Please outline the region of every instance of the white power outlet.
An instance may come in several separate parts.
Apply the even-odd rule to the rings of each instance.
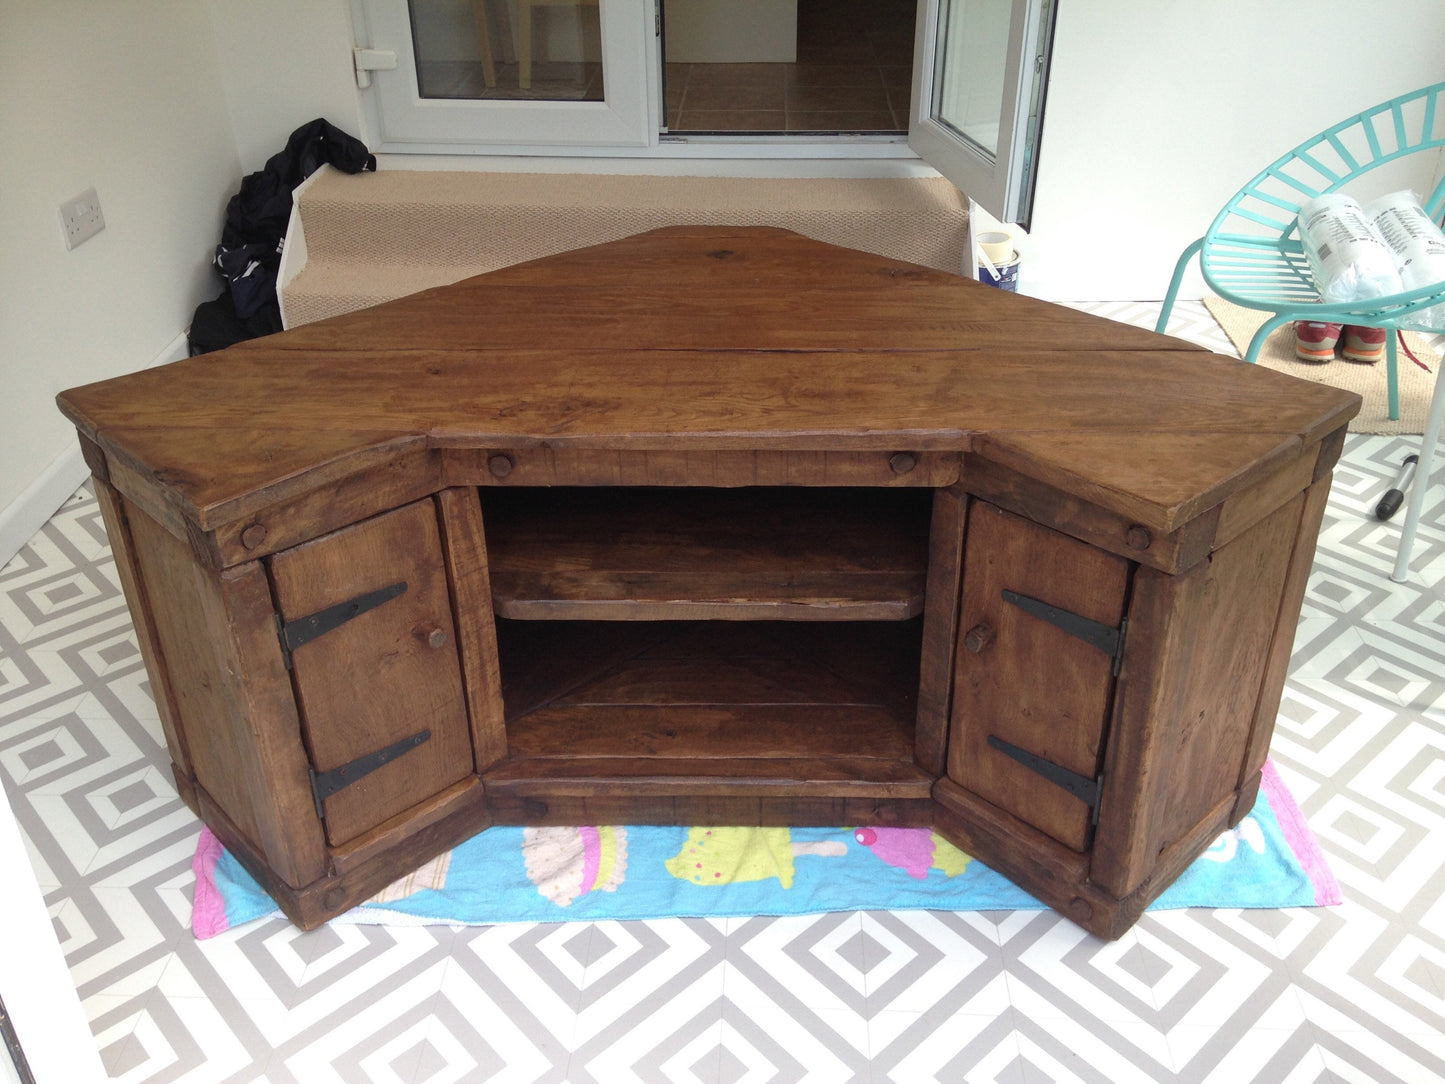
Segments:
[[[67,249],[73,249],[104,229],[105,225],[96,190],[92,187],[80,195],[61,205],[59,211]]]

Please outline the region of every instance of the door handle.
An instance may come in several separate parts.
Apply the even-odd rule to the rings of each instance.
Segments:
[[[448,635],[442,628],[435,626],[423,626],[415,629],[415,635],[433,649],[441,649],[448,641]]]
[[[964,646],[971,653],[980,654],[992,644],[996,634],[994,628],[986,622],[975,626],[964,636]]]

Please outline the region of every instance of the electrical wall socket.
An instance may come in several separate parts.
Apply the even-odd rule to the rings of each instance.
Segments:
[[[73,249],[104,229],[105,224],[96,191],[94,187],[61,205],[59,211],[67,249]]]

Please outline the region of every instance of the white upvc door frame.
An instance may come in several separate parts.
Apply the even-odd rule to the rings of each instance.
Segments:
[[[419,98],[407,0],[351,0],[357,48],[395,53],[396,68],[366,72],[369,88],[358,92],[371,129],[368,140],[378,154],[541,158],[549,172],[563,159],[661,159],[711,161],[723,172],[727,161],[752,162],[755,172],[763,161],[804,161],[834,161],[852,176],[869,159],[893,173],[907,161],[919,162],[953,181],[970,199],[1001,221],[1026,222],[1030,208],[1055,0],[1012,0],[997,155],[988,153],[936,118],[939,65],[947,58],[946,44],[939,41],[940,14],[951,0],[919,0],[910,127],[906,143],[895,137],[662,137],[662,65],[658,0],[601,0],[605,103],[440,100]]]
[[[358,48],[395,53],[395,67],[365,73],[372,86],[362,92],[363,105],[377,131],[376,152],[490,153],[504,151],[560,152],[571,146],[587,145],[610,150],[644,147],[655,142],[660,120],[660,69],[657,58],[655,0],[599,0],[604,101],[486,100],[422,98],[420,94],[407,0],[353,0],[353,19]]]
[[[962,62],[948,51],[961,45],[958,38],[949,39],[942,31],[951,0],[919,0],[914,59],[914,77],[908,145],[925,161],[1001,222],[1025,222],[1029,218],[1055,5],[1052,0],[1011,0],[998,128],[994,153],[940,119],[942,75],[947,62]]]

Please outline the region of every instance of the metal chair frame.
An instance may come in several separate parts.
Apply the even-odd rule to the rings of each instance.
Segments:
[[[1298,210],[1307,200],[1342,189],[1372,171],[1410,155],[1445,147],[1445,81],[1389,100],[1346,119],[1294,148],[1255,176],[1220,211],[1204,236],[1187,247],[1178,260],[1156,329],[1164,332],[1190,261],[1198,256],[1205,281],[1217,295],[1239,305],[1272,313],[1252,339],[1244,360],[1255,363],[1264,340],[1276,329],[1297,320],[1319,320],[1387,329],[1387,383],[1389,418],[1399,419],[1396,331],[1423,329],[1416,314],[1445,302],[1445,282],[1361,302],[1322,303],[1298,235]],[[1403,583],[1429,477],[1429,468],[1445,411],[1445,384],[1437,374],[1420,460],[1402,534],[1400,551],[1392,579]],[[1423,202],[1426,212],[1438,223],[1445,214],[1445,180],[1443,176]]]

